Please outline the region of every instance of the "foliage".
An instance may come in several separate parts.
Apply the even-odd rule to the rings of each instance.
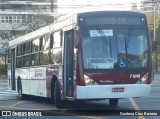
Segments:
[[[5,67],[5,64],[0,62],[0,75],[5,74],[7,74],[7,71]]]
[[[2,47],[5,51],[8,47],[8,41],[12,40],[12,38],[13,34],[9,31],[1,31],[0,34],[0,38],[1,38],[3,42],[2,43]],[[2,54],[4,54],[3,52]]]
[[[10,23],[11,29],[9,30],[0,31],[0,41],[1,39],[0,46],[1,46],[0,49],[0,57],[2,57],[6,58],[7,52],[8,46],[8,42],[20,36],[21,33],[21,35],[25,35],[25,34],[33,31],[39,29],[39,28],[49,24],[53,22],[53,16],[41,15],[34,15],[36,16],[30,15],[26,15],[26,20],[25,18],[23,23],[16,24],[14,23]],[[25,32],[21,32],[23,31],[19,29],[25,29]],[[17,34],[13,31],[20,31]],[[5,60],[6,61],[8,59],[5,59]]]
[[[20,25],[25,26],[26,26],[26,33],[29,33],[38,29],[45,26],[50,24],[53,23],[53,16],[42,15],[38,15],[32,16],[29,15],[29,17],[28,15],[25,22]]]
[[[154,27],[153,26],[149,26],[150,34],[150,35],[152,42],[153,46],[152,46],[154,49],[153,54],[152,52],[153,62],[154,66],[156,64],[156,60],[155,60],[157,57],[157,63],[159,68],[160,66],[160,22],[157,22],[156,25],[156,33],[155,42],[157,43],[153,43],[154,31]]]

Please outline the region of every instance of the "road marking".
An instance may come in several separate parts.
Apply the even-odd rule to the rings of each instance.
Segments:
[[[84,118],[97,119],[107,119],[109,118],[105,118],[93,116],[83,116],[76,114],[66,112],[67,110],[68,109],[63,109],[59,112],[54,112],[46,110],[45,112],[56,113],[65,115],[76,116]]]
[[[63,109],[62,108],[61,113],[66,114],[73,115],[71,116],[76,116],[84,118],[97,119],[108,119],[106,118],[99,117],[93,116],[83,116],[76,114],[71,113],[73,114],[69,113],[67,113],[67,109]]]
[[[13,107],[24,102],[25,101],[21,101],[19,102],[18,102],[7,107]]]
[[[141,112],[138,106],[134,100],[133,98],[129,98],[130,101],[132,105],[136,111]],[[144,116],[138,116],[139,119],[145,119]]]
[[[160,100],[145,100],[147,101],[141,100],[143,101],[135,101],[138,102],[144,102],[142,103],[151,102],[160,102]]]

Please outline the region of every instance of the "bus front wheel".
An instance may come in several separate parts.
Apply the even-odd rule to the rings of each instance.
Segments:
[[[55,104],[56,108],[63,108],[64,106],[64,101],[62,100],[61,99],[60,86],[58,80],[57,80],[55,84],[54,96],[55,100]]]
[[[118,99],[109,99],[109,102],[111,106],[116,106],[118,103]]]

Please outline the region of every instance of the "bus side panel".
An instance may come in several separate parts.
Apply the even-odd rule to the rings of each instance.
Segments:
[[[47,93],[46,80],[46,71],[47,67],[38,67],[36,68],[30,68],[30,91],[31,95],[41,96],[43,97],[47,97]]]
[[[17,69],[16,72],[16,79],[18,79],[18,75],[21,79],[22,87],[22,93],[25,94],[38,96],[47,97],[46,84],[46,67],[35,67],[37,68],[33,68]]]
[[[17,84],[17,80],[19,76],[20,77],[22,85],[22,93],[25,94],[30,94],[30,86],[29,73],[30,72],[29,68],[23,69],[17,68],[15,72],[16,77],[15,75],[16,79],[16,84]],[[17,89],[17,85],[16,86],[16,91]]]

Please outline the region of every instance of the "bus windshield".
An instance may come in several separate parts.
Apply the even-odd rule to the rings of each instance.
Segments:
[[[148,65],[148,41],[147,30],[144,28],[138,27],[138,28],[134,26],[134,27],[130,25],[131,26],[124,26],[110,27],[106,28],[102,27],[95,28],[91,27],[86,28],[82,28],[82,41],[83,61],[84,69],[133,69],[146,68]]]

